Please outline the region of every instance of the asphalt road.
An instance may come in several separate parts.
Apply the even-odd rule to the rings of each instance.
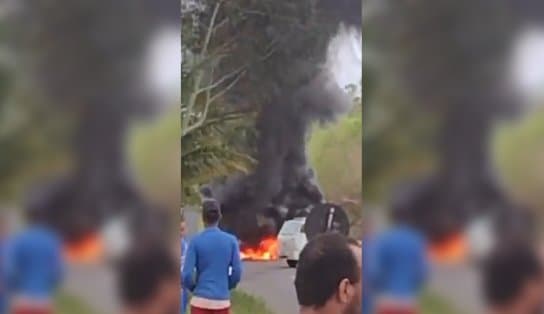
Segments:
[[[477,270],[472,266],[468,264],[462,264],[458,265],[433,265],[430,281],[430,286],[431,290],[440,296],[462,314],[469,314],[484,313],[485,311],[479,283],[479,275]]]
[[[263,298],[271,310],[276,314],[296,314],[298,307],[293,283],[295,271],[286,266],[285,260],[269,262],[244,262],[244,273],[239,288],[249,294]],[[104,265],[80,265],[69,267],[65,289],[74,295],[79,297],[92,306],[101,314],[109,314],[120,313],[115,292],[115,283],[112,270]],[[432,271],[430,288],[462,313],[473,314],[483,312],[478,286],[478,276],[474,269],[466,265],[458,265],[456,266],[433,266]]]
[[[286,267],[285,260],[272,262],[245,262],[245,272],[243,276],[243,280],[240,286],[243,290],[256,296],[263,298],[271,309],[276,314],[296,314],[298,307],[293,283],[294,279],[295,271]],[[433,265],[432,272],[429,284],[432,291],[440,296],[447,302],[460,312],[468,314],[483,313],[484,311],[478,283],[478,275],[475,269],[468,265]]]
[[[276,314],[297,314],[297,302],[293,283],[295,271],[288,268],[283,260],[282,261],[264,262],[244,262],[244,272],[239,288],[249,294],[263,298],[271,310]],[[70,293],[77,296],[97,310],[100,314],[110,314],[119,313],[119,306],[115,291],[115,285],[114,276],[112,270],[104,265],[77,265],[69,267],[65,289]]]
[[[294,283],[295,270],[288,268],[284,260],[279,261],[265,262],[244,262],[244,271],[242,280],[239,287],[242,290],[252,295],[263,298],[271,310],[276,314],[294,314],[298,313],[298,309],[296,296],[293,281]]]
[[[120,313],[120,306],[116,291],[115,274],[111,268],[103,264],[97,265],[69,265],[66,278],[64,285],[64,290],[70,294],[79,298],[100,314],[111,314]]]

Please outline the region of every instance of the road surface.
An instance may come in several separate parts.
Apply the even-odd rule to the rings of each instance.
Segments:
[[[286,267],[285,261],[275,261],[273,262],[244,262],[244,271],[242,281],[240,284],[239,289],[251,295],[263,298],[271,310],[276,314],[293,314],[297,313],[297,302],[293,283],[295,271]],[[65,290],[71,294],[80,298],[85,302],[90,305],[101,314],[110,314],[119,313],[119,308],[118,299],[115,293],[115,279],[112,269],[104,265],[71,265],[68,270],[67,279],[65,286]]]
[[[239,289],[255,296],[262,297],[274,314],[297,314],[297,302],[293,282],[295,273],[294,269],[287,268],[284,261],[275,261],[273,262],[244,262],[244,274]],[[119,313],[117,299],[115,293],[115,284],[112,270],[104,265],[70,266],[65,289],[72,294],[81,298],[87,303],[91,305],[101,314],[112,314]],[[432,290],[443,298],[464,314],[471,314],[482,313],[481,298],[479,294],[477,275],[474,269],[465,265],[455,266],[433,266],[430,285]]]
[[[119,299],[116,293],[116,288],[115,275],[113,269],[104,264],[98,264],[94,265],[68,265],[66,280],[64,284],[64,290],[70,294],[79,298],[97,312],[97,314],[112,314],[121,313],[120,308]]]
[[[284,261],[277,261],[275,262],[245,262],[245,272],[240,287],[243,290],[253,295],[263,298],[272,311],[276,314],[293,314],[297,313],[297,301],[293,283],[295,274],[294,269],[287,268]],[[429,285],[431,290],[450,304],[461,313],[466,314],[484,313],[483,308],[482,299],[480,294],[477,273],[475,269],[467,265],[433,265]]]
[[[485,313],[483,299],[480,291],[479,276],[477,270],[473,266],[466,264],[458,265],[433,265],[430,283],[431,290],[441,297],[461,313],[466,314],[470,314]]]
[[[244,273],[239,288],[249,294],[263,298],[270,309],[276,314],[296,314],[298,310],[297,301],[293,281],[294,283],[295,270],[288,268],[284,260],[269,262],[244,262]]]

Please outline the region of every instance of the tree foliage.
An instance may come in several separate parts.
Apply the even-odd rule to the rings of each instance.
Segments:
[[[230,109],[225,106],[225,94],[236,85],[244,73],[242,69],[217,77],[216,71],[222,55],[213,45],[217,29],[221,26],[218,21],[219,12],[222,11],[222,2],[217,2],[212,8],[212,15],[206,26],[202,27],[203,20],[202,15],[206,8],[195,4],[182,8],[183,30],[183,47],[181,121],[181,142],[182,202],[185,206],[197,200],[199,186],[212,180],[217,177],[228,175],[236,171],[247,172],[253,163],[253,159],[243,152],[237,150],[231,139],[244,133],[244,123],[251,118],[251,113],[247,110]],[[200,31],[204,31],[201,39]]]
[[[326,46],[332,34],[337,30],[338,20],[324,18],[323,11],[317,8],[319,1],[311,0],[296,1],[248,0],[225,1],[214,0],[210,1],[186,1],[182,7],[183,64],[182,69],[182,173],[184,193],[186,197],[193,192],[198,184],[206,183],[212,178],[236,172],[245,172],[252,167],[255,145],[254,113],[278,98],[278,94],[294,90],[314,77],[325,57]],[[233,140],[237,133],[240,138]]]

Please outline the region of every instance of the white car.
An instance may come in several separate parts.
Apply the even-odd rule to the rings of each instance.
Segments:
[[[467,228],[466,231],[467,242],[470,256],[475,262],[482,262],[489,253],[495,245],[496,240],[493,232],[494,228],[493,223],[491,217],[479,217],[470,223]]]
[[[294,268],[298,262],[300,253],[308,241],[304,229],[306,218],[296,218],[291,220],[285,221],[278,235],[279,251],[279,257],[286,259],[288,266]]]

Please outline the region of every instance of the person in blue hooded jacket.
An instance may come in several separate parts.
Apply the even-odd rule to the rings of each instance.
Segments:
[[[394,225],[377,237],[374,249],[375,259],[370,274],[371,285],[378,297],[376,307],[376,313],[418,313],[418,299],[426,283],[428,271],[427,258],[427,247],[425,238],[419,231],[407,224],[402,212],[396,212],[393,217]]]
[[[192,314],[205,314],[209,313],[220,314],[230,314],[230,290],[235,288],[241,279],[242,269],[238,242],[235,237],[219,229],[218,224],[221,218],[220,204],[214,200],[205,200],[203,204],[202,215],[205,226],[204,230],[192,238],[189,244],[182,274],[183,286],[193,293],[190,303]]]
[[[10,296],[13,313],[37,311],[41,313],[53,313],[53,297],[62,280],[63,276],[62,242],[55,232],[44,224],[38,212],[29,212],[28,217],[28,224],[26,228],[11,238],[5,252],[5,283]]]

